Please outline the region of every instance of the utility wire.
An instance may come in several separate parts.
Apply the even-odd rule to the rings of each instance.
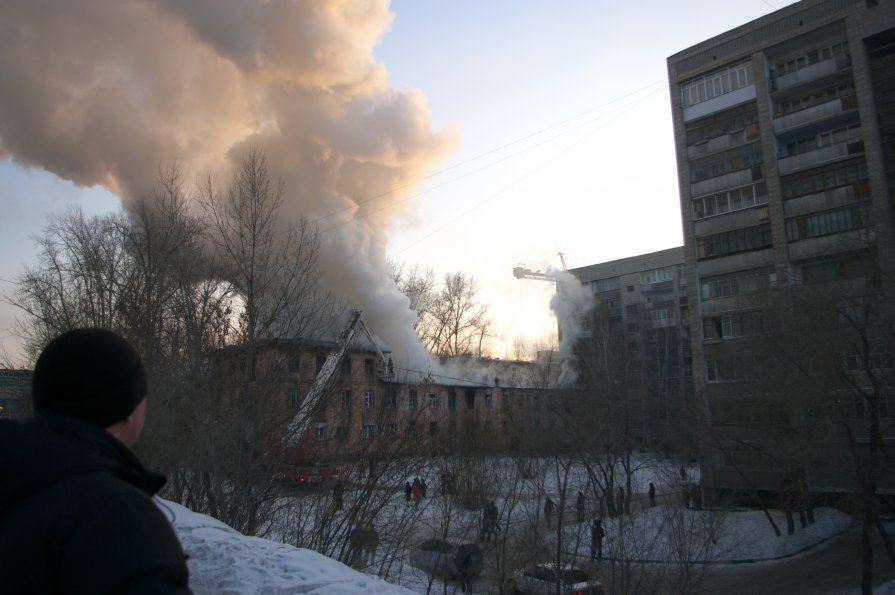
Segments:
[[[416,246],[491,201],[516,186],[529,177],[545,168],[564,155],[593,136],[598,132],[657,92],[657,88],[636,102],[630,104],[616,116],[568,146],[538,166],[524,174],[506,186],[457,216],[411,244],[393,253],[400,254]]]
[[[318,223],[337,215],[375,201],[422,182],[442,175],[536,137],[612,105],[648,89],[652,89],[648,96],[654,94],[658,89],[653,88],[664,81],[657,81],[607,102],[546,127],[469,158],[459,163],[416,179],[378,194],[344,207],[334,210],[315,219],[313,223]],[[441,185],[426,190],[389,204],[385,208],[399,204],[417,197],[422,194],[469,176],[508,159],[591,123],[600,118],[594,118],[572,129],[549,138],[498,161],[448,181]],[[358,217],[365,217],[383,209],[368,211]],[[323,231],[334,229],[346,223],[344,222]]]

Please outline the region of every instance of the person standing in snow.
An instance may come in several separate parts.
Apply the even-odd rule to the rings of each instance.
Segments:
[[[650,507],[656,507],[656,489],[654,483],[650,482],[648,487],[649,503]]]
[[[412,496],[415,504],[418,505],[421,497],[421,489],[419,481],[414,481],[412,488]]]
[[[71,329],[48,343],[36,362],[32,383],[33,418],[23,422],[0,420],[0,566],[4,592],[21,594],[38,593],[135,593],[190,594],[186,557],[171,524],[152,499],[165,483],[165,477],[145,469],[131,449],[143,430],[146,412],[147,376],[140,356],[126,340],[111,331],[100,329]]]
[[[625,511],[625,490],[620,486],[617,491],[616,496],[616,511],[618,515],[622,515]]]
[[[551,519],[552,515],[555,505],[551,498],[547,496],[545,501],[543,510],[546,524],[549,529],[551,525]]]
[[[338,479],[335,484],[333,488],[333,499],[335,510],[339,511],[343,509],[344,485],[340,479]]]
[[[602,524],[602,518],[594,518],[591,529],[591,563],[596,559],[602,562],[602,547],[605,534]]]
[[[577,522],[582,523],[585,518],[585,509],[586,501],[583,492],[578,491],[576,502],[576,508]]]
[[[412,492],[412,486],[410,482],[411,481],[406,481],[404,486],[405,502],[409,503],[411,498]]]

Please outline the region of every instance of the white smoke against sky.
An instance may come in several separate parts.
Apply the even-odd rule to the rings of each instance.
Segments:
[[[390,191],[402,187],[404,192],[456,147],[458,134],[452,127],[434,131],[423,97],[413,90],[390,88],[385,67],[372,56],[375,43],[390,28],[393,19],[386,0],[65,0],[12,0],[4,4],[0,38],[0,155],[26,166],[40,167],[82,186],[102,185],[121,197],[125,208],[132,209],[148,192],[159,168],[176,162],[197,177],[213,172],[220,182],[251,146],[265,151],[272,174],[286,184],[285,216],[319,221],[323,237],[322,264],[326,282],[336,294],[365,311],[365,319],[403,366],[422,367],[428,361],[412,330],[412,316],[406,299],[391,282],[385,256],[388,231],[413,221],[413,202],[403,202],[401,208],[382,208],[402,197]]]
[[[572,364],[574,361],[573,348],[577,340],[586,336],[587,330],[584,326],[584,321],[591,313],[595,305],[595,300],[591,288],[582,284],[577,277],[566,271],[553,270],[548,272],[555,280],[557,289],[550,303],[551,310],[557,318],[560,338],[559,347],[559,353],[562,369],[560,376],[560,384],[568,384],[574,382],[576,378],[576,373]]]

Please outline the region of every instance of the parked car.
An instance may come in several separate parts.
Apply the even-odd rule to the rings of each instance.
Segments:
[[[457,565],[457,557],[458,549],[462,548],[470,558],[468,570],[469,578],[473,578],[479,575],[483,568],[483,561],[481,551],[478,545],[474,543],[457,546],[441,539],[428,539],[412,549],[410,556],[412,564],[432,576],[450,579],[459,578],[459,571]]]
[[[515,589],[517,593],[523,593],[529,595],[554,595],[558,592],[564,595],[593,595],[605,593],[605,588],[602,582],[593,578],[586,572],[579,568],[567,565],[557,570],[556,566],[550,562],[529,568],[517,570],[514,574]],[[556,590],[559,583],[559,591]]]

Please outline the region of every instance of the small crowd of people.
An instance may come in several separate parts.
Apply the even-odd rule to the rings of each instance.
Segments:
[[[425,480],[415,476],[412,483],[409,481],[405,482],[404,490],[405,498],[405,502],[409,503],[412,499],[415,504],[419,504],[420,499],[426,497],[427,487]]]

